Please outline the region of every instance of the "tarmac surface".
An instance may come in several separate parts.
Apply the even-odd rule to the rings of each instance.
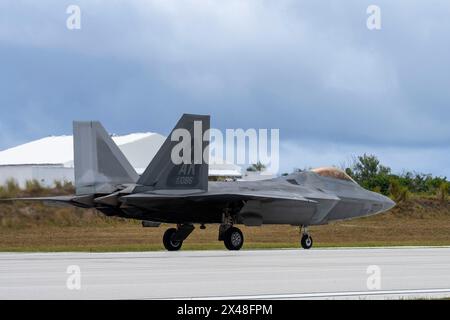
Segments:
[[[222,251],[140,252],[112,253],[0,253],[0,299],[224,299],[405,299],[450,297],[450,247],[398,247],[394,248],[351,248],[296,250],[243,250],[238,252]]]

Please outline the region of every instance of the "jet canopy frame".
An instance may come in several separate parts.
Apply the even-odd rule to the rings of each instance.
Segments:
[[[311,171],[323,177],[326,177],[345,181],[349,181],[354,183],[356,184],[358,183],[345,172],[343,170],[333,167],[320,167],[318,168],[312,169]]]

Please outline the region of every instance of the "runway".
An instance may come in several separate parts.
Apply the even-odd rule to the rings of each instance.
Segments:
[[[450,247],[428,248],[378,248],[287,250],[263,250],[231,252],[227,251],[198,251],[127,253],[0,253],[0,299],[174,299],[178,298],[195,299],[334,299],[338,298],[363,299],[380,299],[428,297],[450,297]]]

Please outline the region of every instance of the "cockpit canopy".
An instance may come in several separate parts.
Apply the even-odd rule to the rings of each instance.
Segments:
[[[341,170],[337,168],[333,167],[319,167],[321,168],[317,168],[310,170],[321,176],[326,177],[332,178],[340,180],[349,181],[356,183],[348,174]]]

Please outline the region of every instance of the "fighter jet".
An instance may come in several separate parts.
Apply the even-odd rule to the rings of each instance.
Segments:
[[[300,243],[305,250],[314,246],[308,226],[326,224],[332,221],[349,219],[377,214],[392,208],[395,204],[390,198],[363,188],[344,172],[335,168],[321,168],[257,182],[252,181],[208,182],[209,138],[210,116],[184,114],[178,122],[144,172],[140,177],[99,122],[74,122],[74,158],[76,195],[70,196],[14,199],[19,200],[35,200],[84,208],[94,208],[106,215],[141,220],[144,227],[158,227],[161,223],[176,224],[176,228],[169,228],[163,235],[163,246],[170,251],[177,251],[198,224],[202,230],[207,223],[219,225],[218,240],[223,242],[228,250],[240,250],[245,239],[238,225],[257,226],[273,224],[298,226],[301,232]]]

